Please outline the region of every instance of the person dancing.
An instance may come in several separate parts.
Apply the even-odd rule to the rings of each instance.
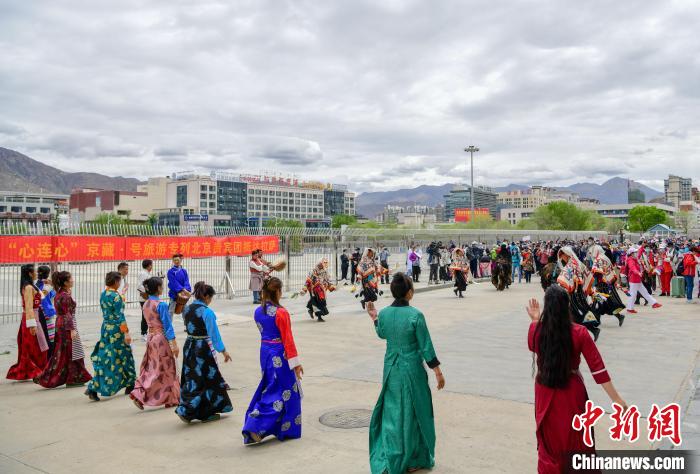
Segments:
[[[466,291],[468,277],[470,270],[470,266],[469,261],[466,259],[464,250],[458,247],[454,249],[450,269],[454,277],[454,294],[460,298],[463,298],[463,292]]]
[[[177,378],[176,361],[179,351],[168,309],[168,303],[160,300],[160,296],[163,292],[163,282],[161,278],[152,277],[142,283],[148,297],[143,307],[143,314],[148,326],[148,333],[146,351],[142,360],[139,376],[129,397],[139,409],[143,410],[145,406],[164,406],[170,408],[178,405],[180,394],[180,386]]]
[[[256,309],[254,318],[261,335],[260,359],[262,378],[246,412],[242,433],[244,444],[260,443],[266,436],[274,436],[280,440],[300,438],[302,421],[301,408],[302,393],[299,382],[304,374],[291,329],[291,321],[288,311],[279,303],[282,293],[282,281],[273,276],[263,285],[261,306]]]
[[[357,274],[362,286],[362,290],[357,296],[363,297],[360,302],[363,309],[365,309],[367,303],[377,301],[378,294],[382,294],[378,289],[379,278],[384,269],[378,265],[376,261],[374,249],[367,247],[357,267]]]
[[[616,288],[617,275],[613,265],[603,249],[600,245],[594,245],[589,248],[589,257],[592,263],[591,268],[591,272],[594,278],[594,292],[593,294],[595,302],[593,306],[594,313],[599,322],[603,314],[607,314],[615,316],[618,320],[620,327],[624,323],[625,315],[620,313],[626,308],[618,294]]]
[[[569,295],[572,314],[576,323],[584,326],[593,334],[595,341],[599,337],[600,331],[599,327],[600,323],[594,314],[587,300],[587,295],[592,292],[593,281],[592,277],[583,264],[578,258],[570,246],[564,246],[558,252],[558,257],[561,267],[557,280],[558,285],[564,288]]]
[[[554,474],[568,472],[569,455],[573,452],[595,454],[595,448],[584,444],[582,434],[571,427],[574,417],[585,412],[588,395],[579,367],[583,355],[595,382],[600,384],[612,401],[627,411],[627,405],[616,390],[597,347],[583,326],[573,323],[568,292],[563,288],[553,284],[545,293],[542,312],[536,299],[531,299],[526,309],[531,321],[527,337],[528,348],[532,353],[532,364],[535,377],[535,414],[538,460],[538,474]]]
[[[335,286],[332,285],[330,278],[327,272],[328,264],[328,260],[324,256],[317,264],[307,277],[305,283],[305,287],[301,290],[300,294],[309,293],[309,300],[306,306],[309,314],[312,319],[316,317],[319,322],[326,322],[322,317],[329,314],[327,306],[326,291],[330,292],[335,291]]]
[[[627,277],[629,288],[629,295],[626,308],[628,314],[635,314],[638,312],[633,307],[639,293],[647,302],[651,302],[654,309],[660,308],[662,305],[657,302],[654,297],[650,295],[648,291],[642,282],[643,272],[639,259],[644,250],[643,244],[641,247],[631,246],[627,251],[627,256],[623,272]]]
[[[34,382],[46,388],[53,388],[63,385],[70,386],[81,386],[90,381],[92,377],[85,367],[84,360],[84,352],[79,334],[75,317],[76,309],[76,303],[71,293],[74,282],[71,274],[67,271],[53,272],[52,279],[52,285],[56,293],[54,301],[56,312],[54,340],[54,350],[43,373],[34,379]]]
[[[23,311],[17,338],[18,357],[16,362],[8,371],[6,378],[13,380],[30,380],[42,373],[47,363],[47,352],[49,348],[43,329],[38,324],[39,310],[41,303],[41,293],[34,283],[36,276],[36,270],[34,264],[25,264],[20,268],[20,290]]]

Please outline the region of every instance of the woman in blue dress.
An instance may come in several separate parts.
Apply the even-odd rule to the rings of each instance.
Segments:
[[[300,363],[291,330],[290,314],[279,303],[282,292],[282,281],[273,276],[265,282],[262,291],[262,305],[256,309],[254,317],[261,336],[260,362],[262,371],[262,379],[254,395],[246,413],[242,433],[245,444],[259,443],[264,438],[271,435],[280,440],[301,437],[301,388],[299,383],[303,374],[303,369]]]
[[[224,345],[217,327],[215,314],[208,306],[216,293],[212,286],[199,281],[194,288],[194,302],[188,306],[183,314],[186,330],[188,335],[183,350],[183,362],[180,386],[180,400],[175,412],[183,422],[188,423],[195,419],[208,422],[220,419],[220,413],[231,412],[233,408],[224,381],[213,353],[212,348],[223,355],[226,363],[232,360]]]

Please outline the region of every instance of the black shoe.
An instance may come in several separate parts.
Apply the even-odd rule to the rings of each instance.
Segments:
[[[89,397],[90,400],[97,402],[101,401],[96,392],[88,389],[88,390],[85,391],[85,395]]]
[[[464,297],[461,291],[460,290],[458,297],[460,298],[464,298]]]
[[[317,317],[317,321],[320,322],[327,322],[321,317],[323,316],[319,315]]]
[[[597,341],[598,338],[600,333],[600,329],[595,327],[593,327],[589,329],[592,333],[594,337],[594,342]]]
[[[619,328],[620,327],[623,325],[625,319],[625,315],[621,314],[617,314],[615,315],[618,320],[619,324]]]
[[[220,414],[216,414],[212,415],[206,419],[201,421],[202,423],[206,423],[220,420]]]
[[[364,300],[360,301],[361,303],[362,309],[364,310],[366,307],[365,301]]]
[[[134,385],[130,385],[125,388],[125,393],[126,395],[130,395],[130,394],[134,389]]]
[[[313,310],[309,309],[308,312],[309,315],[311,319],[315,319],[314,318]]]
[[[453,291],[456,296],[458,296],[458,289],[455,288]]]

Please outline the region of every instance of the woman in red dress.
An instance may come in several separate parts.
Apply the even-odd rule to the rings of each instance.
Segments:
[[[528,347],[533,353],[533,371],[536,366],[535,397],[535,410],[538,457],[538,474],[567,472],[570,452],[582,452],[595,453],[595,447],[587,447],[583,441],[583,433],[572,428],[572,420],[574,416],[585,412],[588,396],[579,367],[583,355],[596,383],[601,384],[611,400],[627,410],[627,405],[614,388],[595,343],[584,326],[573,323],[569,307],[569,298],[566,290],[556,284],[547,289],[541,314],[539,304],[535,299],[530,300],[527,311],[532,321],[528,336]]]
[[[35,285],[36,271],[34,264],[26,264],[21,267],[20,284],[20,292],[22,297],[23,313],[17,338],[18,354],[18,362],[9,369],[6,378],[14,380],[25,380],[32,379],[41,374],[47,362],[48,343],[40,326],[37,331],[37,319],[41,302],[41,293]]]
[[[57,314],[55,329],[54,350],[43,373],[33,381],[46,388],[54,388],[62,385],[73,386],[81,386],[92,379],[84,364],[84,352],[77,328],[75,317],[76,304],[71,294],[71,290],[74,283],[71,274],[66,271],[52,273],[52,285],[57,292],[54,301]]]

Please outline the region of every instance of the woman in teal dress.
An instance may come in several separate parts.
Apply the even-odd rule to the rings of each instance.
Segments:
[[[370,464],[372,474],[396,474],[415,471],[424,468],[432,468],[434,464],[435,432],[431,392],[423,362],[435,373],[438,391],[444,387],[445,380],[441,372],[424,316],[419,310],[408,305],[413,295],[413,283],[404,273],[396,273],[390,285],[392,294],[395,299],[391,306],[384,308],[378,314],[373,303],[367,305],[368,312],[374,323],[377,335],[387,341],[384,364],[382,389],[372,415],[369,434]]]
[[[105,282],[106,288],[101,295],[100,302],[103,318],[101,336],[94,349],[91,356],[94,371],[94,375],[85,393],[92,401],[100,401],[98,394],[104,396],[112,396],[125,387],[127,396],[133,390],[136,377],[134,360],[131,347],[131,338],[124,314],[124,300],[117,290],[121,281],[121,275],[117,272],[110,272],[106,275]]]

